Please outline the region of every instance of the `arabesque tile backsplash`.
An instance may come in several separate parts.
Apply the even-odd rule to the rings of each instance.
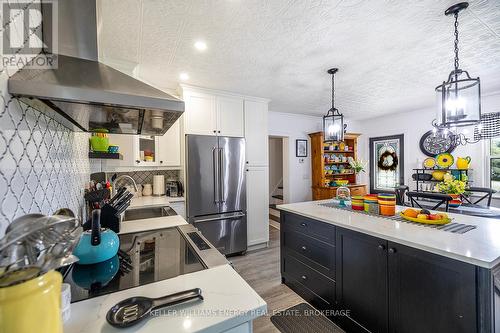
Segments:
[[[8,224],[15,218],[28,213],[37,212],[49,214],[62,207],[67,207],[78,213],[83,202],[82,191],[85,182],[89,179],[90,162],[88,158],[88,134],[72,132],[49,117],[25,105],[8,94],[8,78],[14,74],[16,69],[0,68],[0,95],[4,107],[0,107],[0,237],[2,237]],[[34,1],[27,6],[38,7],[40,2]],[[23,20],[22,15],[11,20]],[[24,33],[15,29],[10,33]],[[29,40],[29,36],[22,39],[25,43]],[[22,21],[27,25],[27,20]]]

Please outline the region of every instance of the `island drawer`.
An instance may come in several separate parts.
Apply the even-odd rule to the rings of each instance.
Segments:
[[[325,302],[331,305],[333,305],[335,301],[335,282],[329,278],[320,273],[291,256],[285,255],[282,260],[283,260],[284,275],[286,284],[292,286],[298,284],[304,287]],[[298,294],[306,298],[306,297],[300,293]]]
[[[335,247],[329,244],[297,232],[291,229],[284,228],[281,241],[285,252],[295,257],[301,261],[312,267],[321,273],[335,280]]]
[[[305,218],[294,214],[282,212],[282,217],[281,224],[284,228],[291,229],[317,239],[333,245],[335,244],[335,226],[325,223]]]

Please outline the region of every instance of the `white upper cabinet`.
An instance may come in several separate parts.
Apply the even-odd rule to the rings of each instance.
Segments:
[[[268,166],[268,101],[263,101],[245,100],[244,105],[244,126],[246,142],[246,154],[247,164],[250,166]]]
[[[180,119],[178,119],[172,126],[164,135],[159,137],[158,146],[158,154],[159,166],[165,166],[172,167],[181,165],[181,146]]]
[[[241,96],[199,88],[182,85],[182,97],[185,102],[184,123],[185,134],[212,135],[239,137],[244,137],[244,111],[243,102],[244,98]]]
[[[223,136],[240,137],[244,137],[244,118],[243,99],[236,97],[216,96],[217,114],[217,134]]]
[[[212,135],[216,134],[217,120],[217,110],[214,96],[208,94],[191,91],[184,91],[183,96],[185,103],[185,110],[184,114],[185,124],[185,133],[189,134]]]

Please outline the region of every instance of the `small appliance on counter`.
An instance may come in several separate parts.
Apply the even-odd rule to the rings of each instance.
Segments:
[[[183,186],[181,181],[177,180],[168,180],[166,186],[166,192],[167,196],[172,197],[182,197],[184,194]]]

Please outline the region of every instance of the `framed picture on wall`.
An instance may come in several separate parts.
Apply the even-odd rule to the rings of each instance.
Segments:
[[[308,140],[298,139],[296,141],[296,157],[307,157],[308,151],[307,152]]]
[[[370,167],[370,193],[393,192],[396,187],[404,184],[404,134],[397,135],[371,138],[369,139]]]

